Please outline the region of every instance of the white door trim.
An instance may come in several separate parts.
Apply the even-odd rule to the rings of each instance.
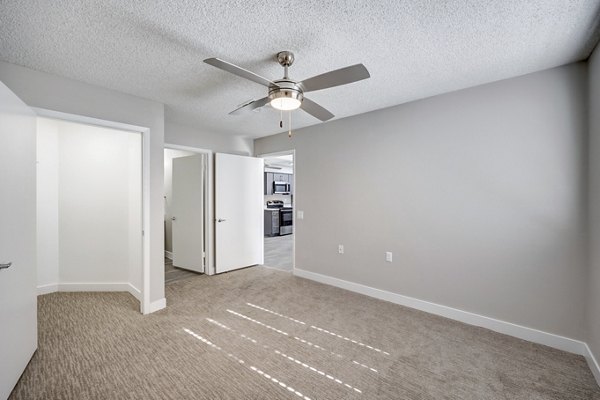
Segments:
[[[35,107],[30,107],[35,111],[38,116],[51,118],[97,126],[139,133],[142,135],[142,227],[143,234],[142,239],[142,285],[140,298],[140,313],[147,314],[151,312],[152,306],[150,299],[150,237],[149,233],[150,219],[150,129],[145,127],[105,120],[74,114],[67,113]]]
[[[181,150],[199,154],[207,154],[206,176],[205,185],[206,185],[204,206],[205,220],[205,233],[204,238],[205,258],[206,262],[205,267],[205,275],[215,275],[214,252],[214,214],[213,203],[214,195],[213,154],[214,154],[212,150],[188,146],[165,143],[164,148],[176,150]]]
[[[293,158],[293,201],[292,205],[293,213],[293,229],[292,252],[292,271],[294,271],[296,267],[296,222],[297,224],[296,212],[297,208],[296,207],[298,196],[297,197],[296,171],[296,167],[297,163],[296,158],[296,149],[292,149],[288,150],[271,153],[267,153],[256,155],[256,157],[261,158],[273,157],[292,154]]]

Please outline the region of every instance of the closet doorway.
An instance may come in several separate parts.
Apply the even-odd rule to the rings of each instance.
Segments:
[[[58,291],[128,291],[142,303],[143,281],[143,230],[142,133],[52,118],[37,118],[37,267],[38,295]]]

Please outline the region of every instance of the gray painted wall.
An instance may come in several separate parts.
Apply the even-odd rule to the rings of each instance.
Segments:
[[[296,206],[304,212],[304,220],[296,220],[296,267],[310,271],[488,316],[576,339],[583,339],[586,275],[585,172],[587,124],[586,64],[580,63],[456,92],[295,131],[291,140],[286,133],[255,140],[255,155],[291,149],[296,149]],[[394,263],[385,263],[385,251],[393,251]],[[345,255],[337,254],[337,244],[345,244]]]
[[[590,151],[590,235],[590,264],[587,309],[587,343],[597,360],[600,360],[600,50],[598,47],[588,62],[589,74],[589,91]]]

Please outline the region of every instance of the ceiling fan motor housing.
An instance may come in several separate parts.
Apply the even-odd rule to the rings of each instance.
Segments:
[[[302,89],[296,82],[285,79],[277,80],[273,83],[277,84],[269,86],[269,93],[268,98],[271,100],[282,98],[286,98],[295,99],[302,102],[303,98],[303,93]]]

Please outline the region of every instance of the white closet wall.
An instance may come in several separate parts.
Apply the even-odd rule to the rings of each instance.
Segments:
[[[38,262],[37,273],[38,291],[45,292],[56,291],[59,280],[59,270],[58,205],[58,125],[55,121],[46,119],[38,119],[37,142],[37,246]]]
[[[137,296],[141,287],[142,275],[141,134],[60,121],[40,119],[38,123],[38,211],[39,215],[38,234],[38,284],[41,292],[51,292],[55,283],[58,290],[128,290]]]

